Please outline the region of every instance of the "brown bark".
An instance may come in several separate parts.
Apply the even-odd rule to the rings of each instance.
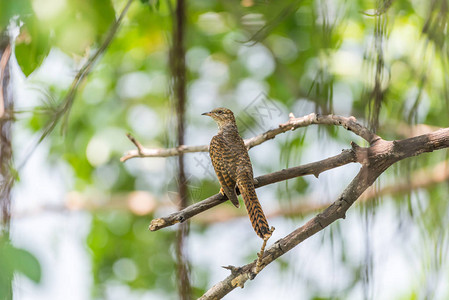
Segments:
[[[170,54],[171,71],[172,75],[173,85],[172,85],[175,102],[177,122],[177,145],[184,145],[185,125],[186,86],[186,80],[185,51],[184,45],[186,13],[185,0],[177,0],[176,7],[173,16],[173,45]],[[177,268],[177,278],[179,298],[185,300],[191,299],[190,271],[188,261],[185,244],[187,239],[189,228],[189,223],[187,222],[180,225],[177,232],[176,248]],[[178,172],[177,176],[179,203],[178,205],[180,210],[184,209],[188,204],[187,179],[185,172],[184,155],[181,153],[178,158]]]
[[[290,250],[309,237],[320,231],[340,218],[345,218],[346,211],[379,176],[394,163],[407,158],[449,147],[449,127],[425,134],[401,140],[389,141],[383,139],[358,123],[355,118],[330,115],[324,116],[313,114],[296,119],[291,113],[288,122],[274,129],[245,141],[247,147],[256,146],[273,138],[278,134],[313,124],[321,124],[341,126],[361,137],[369,143],[369,147],[361,147],[352,142],[352,150],[345,150],[339,155],[317,162],[283,170],[255,178],[255,187],[258,187],[304,175],[311,174],[317,176],[324,171],[356,161],[362,165],[360,171],[337,199],[321,213],[285,237],[279,240],[267,249],[262,259],[261,268],[263,268],[277,258]],[[231,275],[214,286],[201,297],[201,299],[217,299],[221,298],[238,286],[243,287],[246,281],[256,276],[256,261],[241,267],[228,266],[226,268],[231,270]],[[151,222],[149,229],[153,231],[187,220],[197,214],[221,203],[227,199],[219,193],[168,216],[156,219]],[[153,152],[148,156],[162,156],[179,155],[200,148],[202,152],[204,146],[189,147],[184,145],[174,149],[149,149]],[[128,154],[123,160],[138,156]],[[140,155],[142,149],[138,147]]]
[[[317,176],[324,171],[357,161],[354,150],[343,150],[341,154],[313,163],[281,170],[276,172],[260,176],[255,178],[255,188],[257,188],[270,184],[305,175],[313,175]],[[167,227],[186,220],[202,212],[222,203],[228,199],[226,197],[219,193],[204,200],[191,205],[180,211],[174,213],[166,217],[159,218],[152,221],[149,230],[154,231]]]
[[[345,218],[346,212],[349,208],[380,175],[393,164],[401,160],[428,152],[449,147],[449,128],[442,129],[426,134],[401,140],[389,141],[384,140],[368,131],[362,126],[350,126],[357,129],[354,132],[362,136],[371,143],[369,147],[360,147],[354,143],[352,150],[345,150],[339,155],[311,164],[300,166],[261,176],[255,179],[255,186],[258,187],[272,183],[308,174],[313,174],[317,176],[323,171],[352,162],[359,162],[362,166],[360,171],[337,199],[321,213],[285,237],[279,240],[267,249],[262,260],[261,269],[305,240],[323,229],[340,218]],[[226,267],[231,270],[231,275],[214,286],[201,297],[201,299],[220,299],[238,286],[243,287],[246,281],[255,277],[256,260],[251,263],[239,268],[231,266]],[[224,196],[218,194],[186,208],[169,216],[153,220],[150,226],[150,230],[154,231],[183,221],[226,200]]]
[[[313,124],[342,126],[346,129],[355,133],[370,143],[378,137],[363,126],[358,123],[354,117],[345,117],[334,115],[321,115],[313,113],[296,119],[293,114],[289,114],[289,121],[283,124],[280,124],[278,128],[272,129],[251,138],[244,140],[246,146],[250,149],[267,141],[274,138],[279,134],[288,132],[299,128],[308,126]],[[142,157],[164,157],[177,156],[185,153],[204,152],[209,152],[209,145],[191,146],[181,145],[174,148],[162,149],[154,149],[144,148],[135,138],[128,134],[128,138],[133,142],[137,149],[129,150],[126,154],[122,156],[120,160],[124,162],[131,158]]]
[[[9,231],[11,216],[11,190],[14,180],[14,175],[12,169],[12,149],[11,136],[13,120],[13,101],[12,92],[10,88],[10,66],[11,46],[9,36],[4,32],[0,37],[0,212],[1,220],[0,235],[9,235]]]
[[[361,169],[357,175],[337,199],[328,207],[324,211],[313,218],[304,225],[298,228],[285,237],[279,240],[267,249],[262,260],[262,268],[293,248],[303,241],[326,227],[340,218],[345,218],[346,212],[349,208],[376,179],[389,167],[393,164],[403,159],[440,149],[449,148],[449,128],[445,128],[431,133],[399,141],[387,141],[380,139],[375,142],[369,148],[360,148],[356,149],[356,157],[364,157]],[[256,261],[238,268],[232,266],[226,267],[231,270],[231,275],[215,285],[204,294],[200,299],[219,299],[223,297],[238,286],[243,287],[245,282],[249,279],[253,279],[256,275],[255,269],[256,265]]]

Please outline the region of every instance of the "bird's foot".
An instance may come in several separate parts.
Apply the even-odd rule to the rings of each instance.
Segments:
[[[268,240],[271,236],[275,229],[274,227],[271,227],[270,232],[265,234],[264,238],[263,239],[263,243],[261,249],[259,253],[257,253],[258,258],[256,263],[256,267],[255,274],[257,274],[261,271],[262,267],[262,261],[264,254],[266,245]]]
[[[224,196],[225,196],[225,193],[222,187],[220,187],[220,189],[219,193]]]

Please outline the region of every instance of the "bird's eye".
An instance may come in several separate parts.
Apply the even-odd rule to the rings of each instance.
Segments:
[[[222,110],[218,110],[217,113],[219,114],[223,114],[223,111]]]

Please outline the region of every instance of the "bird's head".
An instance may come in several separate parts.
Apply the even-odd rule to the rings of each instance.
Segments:
[[[215,120],[218,125],[219,129],[223,128],[227,125],[231,125],[235,124],[235,120],[234,115],[232,111],[226,108],[220,107],[221,108],[216,108],[213,110],[209,112],[203,113],[202,115],[210,116],[211,118]]]

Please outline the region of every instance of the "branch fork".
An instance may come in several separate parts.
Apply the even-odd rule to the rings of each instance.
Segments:
[[[231,274],[208,290],[200,299],[220,299],[238,286],[243,287],[246,281],[253,278],[267,265],[299,244],[339,219],[344,219],[347,211],[352,205],[375,181],[385,170],[395,163],[406,158],[441,149],[449,148],[449,127],[425,134],[401,140],[389,141],[383,139],[362,125],[353,117],[345,117],[333,115],[325,115],[311,114],[297,119],[291,112],[288,121],[277,128],[246,140],[245,144],[251,148],[273,138],[278,134],[314,124],[341,126],[359,136],[369,143],[369,147],[362,147],[351,141],[351,149],[345,149],[340,154],[315,162],[282,170],[255,178],[255,188],[305,175],[313,175],[317,177],[322,172],[351,163],[359,163],[361,167],[358,173],[336,200],[325,209],[305,224],[279,240],[265,250],[266,242],[265,240],[257,259],[251,263],[240,267],[229,266],[224,268],[231,270]],[[149,230],[153,231],[182,222],[204,211],[222,203],[227,198],[219,193],[170,215],[152,220]],[[185,146],[181,148],[163,149],[150,149],[154,152],[148,155],[148,149],[139,147],[140,144],[134,143],[138,149],[129,152],[122,157],[122,161],[136,157],[162,156],[162,157],[178,155],[182,153],[207,151],[208,146]]]

